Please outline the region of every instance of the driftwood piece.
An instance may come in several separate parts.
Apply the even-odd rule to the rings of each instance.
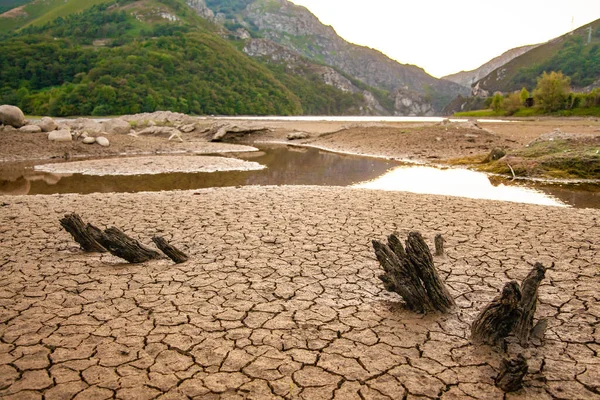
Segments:
[[[106,248],[99,243],[98,238],[93,230],[89,229],[90,225],[85,225],[81,217],[75,213],[70,214],[66,214],[60,221],[61,226],[68,232],[69,232],[76,242],[80,244],[81,249],[87,252],[107,252]]]
[[[436,309],[441,312],[446,312],[455,305],[454,301],[440,277],[434,265],[432,256],[429,248],[420,233],[416,232],[410,232],[406,244],[406,251],[410,261],[415,267],[420,278],[424,285],[428,295]]]
[[[445,241],[442,235],[443,234],[436,234],[434,241],[435,245],[435,255],[438,256],[443,256],[444,254],[444,241]]]
[[[514,329],[514,332],[520,342],[521,346],[526,347],[528,346],[529,338],[533,328],[533,322],[537,304],[538,296],[538,288],[545,275],[546,268],[539,262],[535,263],[534,267],[523,281],[520,288],[522,297],[521,296],[520,306],[522,313]]]
[[[163,238],[159,236],[153,236],[152,240],[160,250],[168,256],[172,260],[177,264],[186,262],[188,260],[188,256],[184,253],[175,247],[171,245]]]
[[[385,273],[379,277],[383,282],[386,290],[398,293],[406,303],[409,309],[416,312],[423,313],[438,311],[447,312],[455,303],[437,272],[434,265],[430,250],[418,232],[411,232],[408,237],[405,249],[396,235],[389,235],[388,245],[376,240],[372,241],[376,256]]]
[[[102,235],[100,242],[110,253],[126,260],[131,263],[141,263],[153,259],[157,259],[162,257],[159,253],[142,245],[136,240],[128,236],[114,226],[105,230]]]
[[[213,135],[211,139],[212,142],[219,142],[223,140],[229,134],[249,134],[268,130],[269,129],[264,127],[250,128],[239,127],[237,126],[225,125],[223,126],[217,126],[213,127],[210,131]]]
[[[412,270],[412,266],[406,263],[398,257],[391,247],[377,240],[372,241],[376,256],[385,273],[379,276],[387,291],[398,293],[407,304],[407,308],[418,313],[422,313],[434,310],[434,308],[426,294],[424,287],[421,285],[417,275]]]
[[[521,315],[520,303],[521,299],[521,294],[518,282],[512,281],[506,284],[503,289],[502,294],[494,299],[477,317],[473,323],[471,329],[471,337],[474,343],[485,343],[491,345],[495,345],[501,342],[510,334]]]
[[[501,364],[499,373],[495,379],[495,385],[505,392],[513,392],[522,388],[523,384],[523,380],[528,371],[528,365],[526,360],[521,353],[514,358],[510,359],[503,359]]]

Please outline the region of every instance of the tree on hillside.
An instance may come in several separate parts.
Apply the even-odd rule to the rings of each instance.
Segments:
[[[519,95],[520,97],[521,104],[525,104],[530,95],[529,91],[524,87],[521,90]]]
[[[541,76],[537,78],[537,85],[533,92],[533,95],[536,100],[536,103],[543,111],[548,112],[556,111],[564,108],[569,95],[571,91],[570,84],[570,78],[566,76],[561,72],[552,71],[551,73],[544,72]]]
[[[503,95],[499,92],[496,92],[492,98],[491,104],[491,108],[495,111],[500,111],[502,108],[504,99]]]

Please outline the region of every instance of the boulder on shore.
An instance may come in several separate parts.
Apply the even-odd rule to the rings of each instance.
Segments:
[[[109,134],[128,134],[131,129],[131,125],[126,121],[120,118],[113,118],[108,120],[101,123],[105,132]]]
[[[101,123],[100,123],[95,120],[87,118],[79,118],[74,121],[68,121],[66,122],[71,129],[82,132],[85,131],[91,134],[98,134],[104,132],[104,128]]]
[[[0,124],[8,125],[12,126],[16,128],[20,128],[27,124],[25,117],[21,109],[15,106],[9,105],[0,105]]]
[[[72,141],[72,136],[70,131],[68,130],[55,130],[57,131],[53,131],[48,134],[48,138],[50,141],[63,142]]]
[[[309,138],[309,134],[305,132],[290,132],[292,133],[288,133],[287,138],[289,140],[297,140]]]
[[[26,125],[18,129],[20,132],[29,133],[39,133],[43,130],[37,125]]]
[[[48,117],[43,117],[38,125],[44,133],[45,132],[50,132],[55,130],[58,128],[58,124],[52,118]]]
[[[109,140],[105,137],[101,136],[98,137],[97,136],[95,140],[97,144],[104,147],[108,147],[110,144]]]

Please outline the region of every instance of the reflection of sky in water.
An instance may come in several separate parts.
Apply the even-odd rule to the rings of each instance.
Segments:
[[[485,174],[462,169],[440,169],[429,167],[410,167],[399,167],[374,180],[357,184],[353,187],[385,190],[404,191],[416,193],[446,195],[482,199],[487,199],[556,206],[566,206],[556,199],[535,190],[520,187],[500,185],[494,187]]]

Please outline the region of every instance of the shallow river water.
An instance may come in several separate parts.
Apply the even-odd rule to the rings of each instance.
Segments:
[[[338,154],[310,148],[279,146],[263,146],[259,152],[239,153],[234,156],[241,159],[258,162],[268,168],[257,171],[245,171],[202,173],[175,173],[129,176],[93,176],[78,174],[62,175],[33,171],[32,164],[0,164],[0,194],[23,195],[67,193],[126,192],[197,189],[201,188],[246,185],[315,185],[344,186],[458,196],[548,205],[600,208],[600,185],[546,185],[520,182],[512,182],[461,169],[443,169],[421,166],[412,166],[390,160]]]

